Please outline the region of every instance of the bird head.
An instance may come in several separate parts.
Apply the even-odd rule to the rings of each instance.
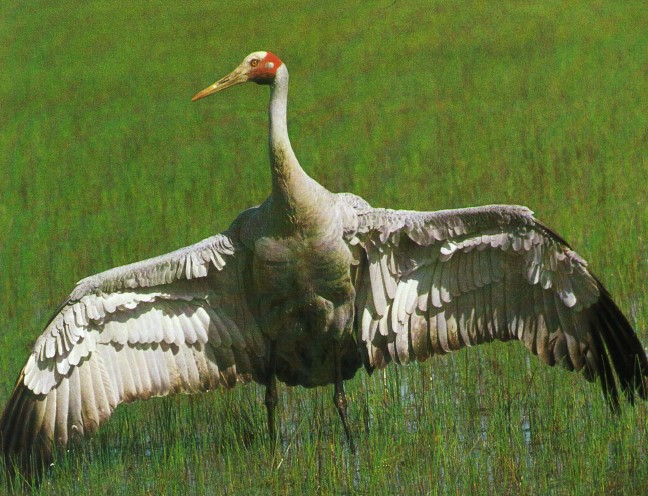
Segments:
[[[252,53],[245,58],[240,65],[229,74],[198,93],[192,98],[192,102],[198,100],[235,85],[251,81],[260,84],[270,85],[274,82],[278,68],[282,65],[282,62],[277,56],[270,52],[262,51],[258,51]]]

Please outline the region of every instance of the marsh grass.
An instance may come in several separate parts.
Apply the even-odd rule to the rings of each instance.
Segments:
[[[643,2],[327,2],[301,2],[192,2],[188,5],[154,1],[116,5],[112,2],[4,2],[0,7],[0,151],[0,371],[0,405],[4,405],[34,339],[76,281],[89,274],[186,245],[224,229],[239,211],[263,200],[269,191],[266,149],[266,90],[253,85],[235,89],[199,104],[189,104],[190,96],[234,67],[250,50],[271,49],[284,59],[291,70],[290,129],[294,148],[307,172],[333,191],[354,191],[376,206],[427,210],[491,203],[523,203],[573,244],[608,287],[637,330],[643,343],[648,343],[647,256],[648,80],[645,76],[648,20]],[[349,454],[328,388],[312,390],[281,388],[279,449],[274,453],[267,442],[261,389],[253,385],[199,396],[157,399],[120,408],[94,438],[59,457],[34,494],[236,494],[265,493],[323,494],[450,493],[543,494],[644,493],[648,488],[648,410],[645,404],[624,408],[618,418],[609,413],[597,387],[561,370],[545,368],[516,344],[496,344],[356,378],[346,383],[358,454]]]

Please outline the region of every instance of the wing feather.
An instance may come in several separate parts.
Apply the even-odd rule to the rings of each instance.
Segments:
[[[444,332],[444,341],[442,344],[440,334],[437,329],[438,325],[438,321],[437,316],[442,310],[435,307],[429,309],[428,323],[429,333],[429,337],[431,346],[432,354],[444,354],[448,352],[446,351],[447,345],[447,340]]]
[[[464,341],[459,328],[456,310],[457,306],[456,300],[454,300],[446,306],[443,313],[445,314],[446,326],[448,337],[448,342],[451,350],[457,350],[471,343]]]
[[[411,315],[410,328],[410,332],[413,352],[416,359],[420,361],[427,359],[430,355],[430,351],[428,343],[429,341],[429,337],[428,322],[424,315],[420,310],[416,309],[414,314]]]
[[[68,431],[67,422],[57,421],[57,419],[66,419],[69,417],[70,399],[70,381],[62,381],[61,385],[56,389],[57,405],[56,414],[54,419],[50,419],[51,423],[48,426],[48,434],[53,436],[56,444],[61,445],[66,445],[68,440]],[[33,431],[38,432],[42,429],[39,424],[35,422]],[[117,400],[114,396],[111,400],[111,405],[113,409],[117,405]]]
[[[434,266],[424,265],[417,272],[417,274],[421,274],[420,279],[420,283],[417,289],[419,294],[417,303],[418,309],[422,312],[427,312],[430,300],[430,292],[432,285],[432,281],[434,274]]]
[[[434,266],[434,273],[432,281],[432,285],[430,289],[430,301],[432,305],[436,308],[442,308],[441,289],[442,262],[439,259]]]
[[[412,355],[410,345],[410,336],[409,321],[400,326],[399,332],[396,335],[395,340],[396,350],[398,355],[398,359],[399,363],[404,364],[408,364]]]
[[[84,432],[82,414],[82,405],[83,399],[81,387],[79,368],[74,367],[69,376],[69,397],[68,418],[57,419],[57,423],[64,424],[68,427],[70,433],[77,438],[83,436]],[[26,398],[30,395],[27,389],[17,390],[25,395]],[[47,453],[53,446],[45,445],[41,448]],[[57,395],[57,389],[54,389],[52,396]],[[42,397],[45,402],[49,395]]]
[[[402,326],[402,319],[400,316],[400,309],[402,297],[402,294],[405,290],[407,286],[407,281],[403,281],[398,284],[396,289],[394,295],[393,301],[390,307],[391,328],[395,333],[399,333]]]
[[[550,291],[542,290],[543,303],[544,321],[545,325],[538,330],[535,340],[535,352],[542,361],[550,365],[554,363],[549,346],[550,335],[560,332],[560,321],[557,313],[554,295]]]
[[[495,338],[501,341],[506,341],[508,338],[508,327],[505,319],[504,306],[504,283],[502,279],[493,283],[490,287],[491,319]]]

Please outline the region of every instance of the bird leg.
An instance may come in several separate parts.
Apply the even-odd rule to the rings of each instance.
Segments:
[[[333,400],[342,421],[345,433],[351,452],[355,453],[355,449],[347,417],[347,402],[343,387],[343,383],[341,361],[341,353],[337,345],[334,352],[335,356],[334,363],[335,361],[335,374],[334,393]]]
[[[275,409],[277,402],[276,373],[275,375],[276,365],[276,342],[272,341],[270,345],[270,353],[268,370],[265,397],[265,405],[267,410],[268,420],[268,427],[271,443],[274,445],[276,441],[275,428]]]

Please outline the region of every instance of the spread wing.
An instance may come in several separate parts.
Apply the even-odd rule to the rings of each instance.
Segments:
[[[617,379],[631,402],[636,391],[644,399],[648,392],[648,360],[635,332],[602,285],[589,271],[585,262],[561,238],[537,221],[526,207],[508,206],[490,206],[428,213],[375,209],[349,194],[339,197],[357,213],[355,223],[347,228],[347,237],[359,260],[355,272],[357,333],[367,369],[384,367],[390,362],[405,363],[495,340],[505,341],[515,339],[522,341],[528,350],[549,365],[559,364],[570,370],[582,370],[589,381],[599,377],[613,408],[618,406]]]
[[[248,255],[230,231],[160,257],[121,267],[82,280],[39,337],[14,389],[0,422],[0,439],[4,455],[25,466],[32,451],[39,462],[49,461],[54,445],[65,446],[70,438],[91,434],[106,421],[119,403],[178,393],[190,393],[224,387],[229,389],[237,383],[257,378],[262,369],[265,352],[264,340],[247,306],[244,287],[245,269]]]

